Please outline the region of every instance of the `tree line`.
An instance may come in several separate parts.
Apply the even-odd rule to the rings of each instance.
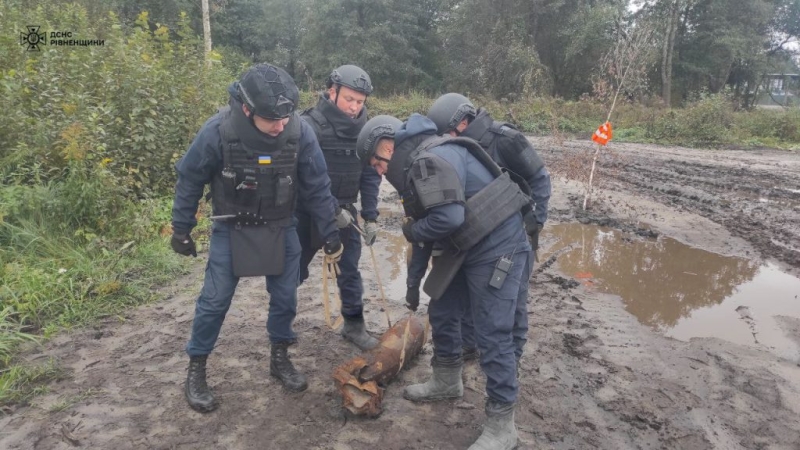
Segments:
[[[358,64],[370,73],[380,95],[413,91],[436,93],[452,90],[514,100],[515,96],[538,95],[575,99],[596,93],[598,81],[607,76],[602,60],[620,42],[645,27],[652,31],[648,50],[641,55],[648,71],[625,91],[629,97],[659,98],[668,105],[678,105],[703,93],[729,91],[745,106],[749,106],[759,81],[765,73],[798,73],[796,40],[800,34],[800,0],[289,0],[209,0],[212,43],[232,68],[238,69],[247,63],[269,61],[285,67],[304,88],[318,88],[333,67],[346,63]],[[141,10],[148,10],[153,23],[172,25],[186,10],[198,35],[203,35],[201,0],[85,0],[88,9],[99,14],[113,9],[125,23],[133,23]]]

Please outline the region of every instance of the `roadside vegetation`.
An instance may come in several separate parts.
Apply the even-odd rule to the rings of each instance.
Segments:
[[[226,87],[251,62],[235,49],[212,52],[210,66],[206,61],[194,19],[179,13],[169,27],[151,20],[147,12],[139,12],[131,23],[110,11],[97,12],[78,4],[55,2],[34,8],[23,2],[8,1],[0,5],[0,49],[0,109],[5,112],[0,117],[0,405],[23,402],[44,389],[45,381],[62,376],[55,362],[28,364],[23,351],[63,330],[111,317],[123,320],[126,309],[157,299],[154,288],[170,282],[188,270],[191,262],[170,252],[169,244],[174,165],[204,121],[227,101]],[[800,110],[744,110],[725,92],[699,95],[681,108],[665,108],[658,99],[624,102],[616,107],[614,140],[628,142],[648,142],[702,147],[729,146],[800,149]],[[529,134],[587,138],[605,118],[608,105],[588,94],[575,101],[531,94],[504,97],[486,92],[472,96],[475,104],[487,107],[496,118],[509,121]],[[406,93],[381,93],[368,101],[371,114],[391,114],[403,118],[415,112],[424,113],[435,98],[436,92],[409,87]],[[80,33],[80,38],[104,40],[104,46],[66,47],[42,46],[41,51],[26,51],[18,36],[32,22],[45,31],[68,30]],[[210,222],[202,216],[196,233],[201,246]],[[310,107],[316,100],[316,92],[304,90],[301,107]]]
[[[618,103],[614,111],[614,140],[618,142],[649,143],[695,147],[731,147],[752,148],[767,147],[800,150],[800,108],[785,110],[768,110],[764,109],[744,110],[738,109],[732,99],[724,94],[703,95],[681,108],[665,108],[656,101],[651,104],[640,102]],[[591,134],[607,118],[608,106],[591,98],[569,101],[560,99],[535,97],[512,102],[476,96],[470,99],[478,106],[486,107],[496,119],[510,122],[526,133],[538,136],[559,134],[563,137],[589,139]],[[424,113],[436,98],[419,93],[372,98],[368,102],[371,114],[392,114],[403,119],[413,112]]]
[[[167,193],[174,184],[173,165],[201,124],[225,98],[224,87],[233,77],[228,71],[215,65],[207,69],[197,39],[185,21],[180,24],[173,39],[165,27],[151,27],[146,12],[140,15],[135,26],[125,31],[114,14],[92,19],[80,5],[56,4],[40,8],[2,6],[0,29],[17,30],[21,24],[37,23],[44,30],[70,30],[105,41],[103,46],[73,47],[42,47],[41,51],[25,51],[15,33],[4,33],[0,38],[0,57],[4,62],[0,78],[0,108],[7,113],[0,117],[0,327],[0,403],[24,400],[44,381],[59,374],[53,365],[31,366],[17,356],[21,347],[43,341],[57,331],[110,317],[123,317],[125,309],[155,299],[153,287],[169,282],[187,269],[187,262],[171,253],[165,236],[170,235],[171,200]]]

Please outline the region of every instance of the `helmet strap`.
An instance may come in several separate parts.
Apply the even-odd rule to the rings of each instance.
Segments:
[[[252,126],[258,130],[258,129],[255,124],[254,119],[255,115],[255,109],[250,109],[250,107],[247,107],[249,114],[248,119],[251,125]]]

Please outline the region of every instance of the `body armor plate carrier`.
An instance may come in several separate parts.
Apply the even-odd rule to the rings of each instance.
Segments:
[[[340,205],[355,203],[360,189],[360,180],[363,166],[356,152],[356,144],[358,135],[366,120],[366,110],[362,111],[358,118],[352,119],[346,116],[325,97],[321,97],[316,107],[306,111],[302,114],[312,120],[308,123],[314,128],[327,165],[328,172],[331,182],[331,193],[336,198]],[[334,116],[333,120],[329,120],[330,116]],[[342,123],[337,126],[338,121]]]
[[[413,169],[417,160],[434,147],[446,144],[455,144],[465,148],[488,169],[495,179],[473,196],[466,200],[465,207],[465,220],[458,230],[449,237],[449,242],[457,252],[466,252],[479,242],[511,216],[530,204],[530,198],[522,192],[517,184],[513,182],[508,174],[503,172],[477,142],[471,139],[460,137],[441,136],[425,140],[416,150],[417,154],[408,159],[415,161],[409,173],[411,180],[410,186],[415,189],[419,182],[417,177],[421,172]],[[425,209],[424,195],[418,191],[416,197],[418,204],[410,207],[415,210]],[[406,200],[404,196],[404,206]]]
[[[296,114],[292,115],[283,132],[273,139],[255,130],[252,125],[233,116],[239,112],[233,112],[229,106],[221,109],[220,133],[223,147],[223,170],[215,175],[212,181],[211,190],[215,215],[233,215],[240,216],[234,221],[239,225],[263,225],[272,224],[285,225],[290,223],[295,206],[297,193],[297,156],[301,131],[300,117]]]
[[[524,135],[511,124],[492,120],[482,107],[476,117],[464,131],[463,136],[475,139],[504,168],[526,179],[533,177],[544,166],[544,162]]]

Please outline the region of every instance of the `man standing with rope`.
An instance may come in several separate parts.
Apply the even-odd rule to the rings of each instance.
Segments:
[[[215,345],[240,277],[265,276],[269,296],[269,310],[266,329],[271,344],[270,371],[289,390],[298,392],[307,389],[306,377],[295,369],[288,355],[288,347],[297,339],[292,327],[296,312],[300,250],[293,213],[297,202],[305,204],[313,211],[319,234],[325,238],[326,263],[335,264],[343,250],[335,224],[334,207],[324,160],[313,132],[294,111],[300,94],[293,80],[283,69],[267,64],[258,64],[245,72],[240,79],[229,87],[229,105],[208,120],[200,130],[186,153],[175,165],[178,176],[172,214],[173,235],[170,243],[174,251],[185,256],[198,256],[190,232],[197,225],[196,213],[205,185],[210,183],[214,220],[203,287],[197,300],[190,339],[185,348],[190,360],[184,393],[191,408],[204,413],[213,411],[219,405],[206,381],[206,362]]]
[[[362,208],[361,215],[365,222],[363,229],[365,244],[371,247],[377,236],[378,195],[381,178],[371,167],[363,167],[356,153],[356,141],[359,133],[367,120],[366,99],[373,89],[370,78],[365,71],[355,65],[343,65],[332,71],[326,83],[327,90],[320,94],[317,105],[305,111],[302,116],[315,132],[325,158],[331,183],[331,193],[336,198],[337,224],[344,249],[339,265],[340,271],[336,276],[342,302],[341,313],[344,320],[342,336],[363,350],[371,349],[378,344],[378,340],[367,332],[363,314],[363,285],[358,266],[361,255],[361,236],[357,228],[355,203],[360,191]],[[309,275],[308,266],[316,253],[324,244],[316,231],[308,206],[300,204],[297,209],[298,231],[302,248],[300,276],[301,284]]]

